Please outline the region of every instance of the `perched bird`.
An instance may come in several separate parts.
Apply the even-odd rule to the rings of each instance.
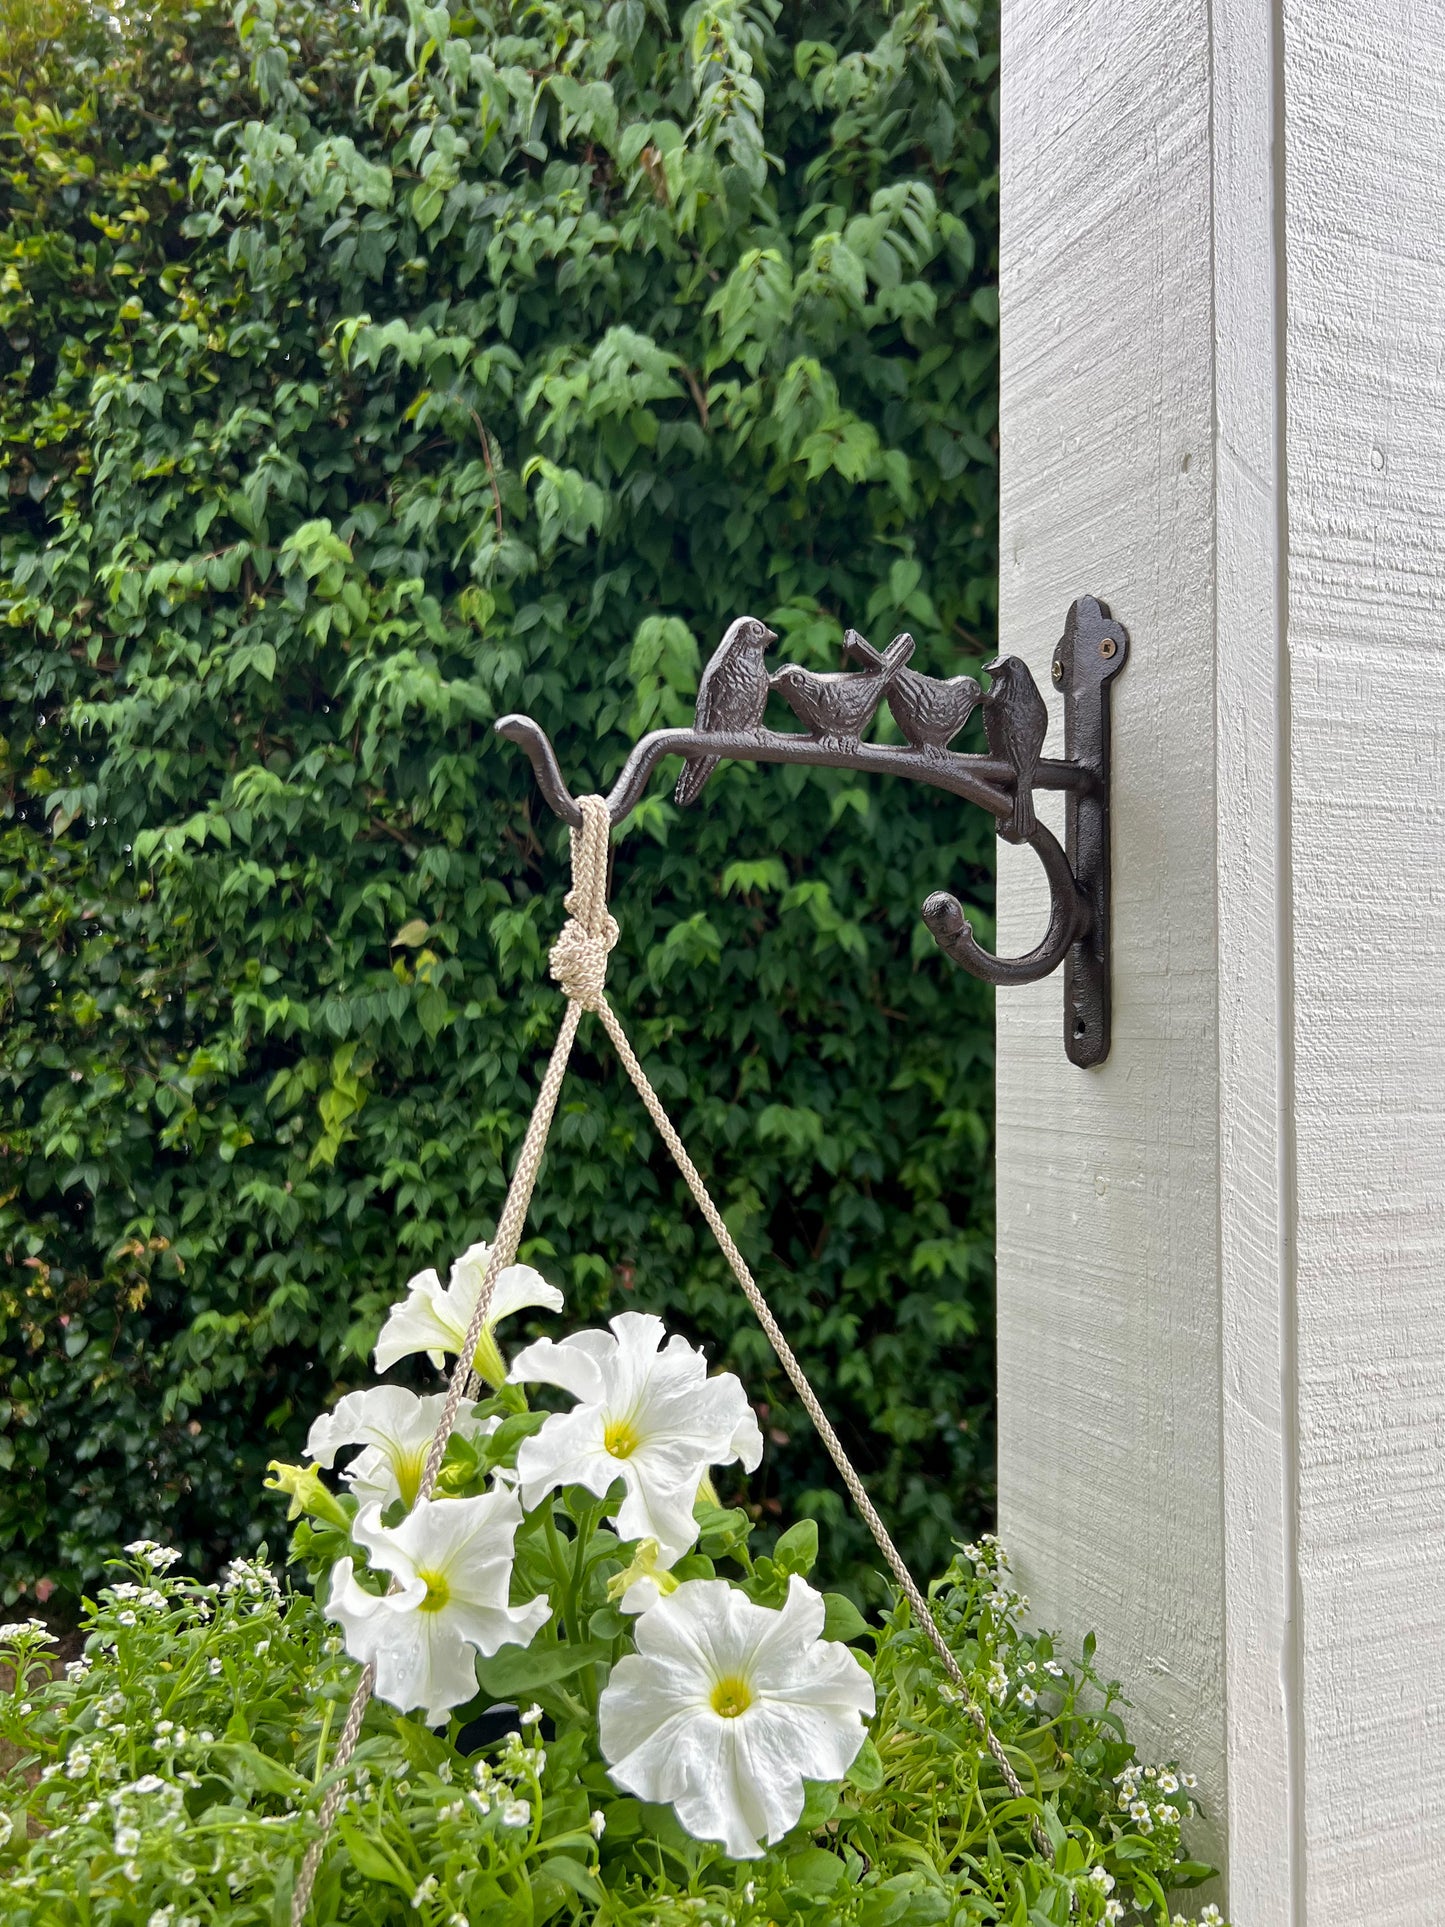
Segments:
[[[864,672],[818,673],[787,663],[772,677],[772,685],[807,728],[810,735],[823,740],[856,741],[914,648],[912,636],[901,634],[881,655],[851,629],[845,637],[845,657],[872,659]]]
[[[892,675],[886,695],[891,711],[910,746],[925,751],[942,751],[961,730],[981,698],[980,686],[972,676],[962,675],[943,680],[928,677],[901,665]],[[885,659],[859,635],[850,631],[844,647],[856,660],[881,668]]]
[[[703,672],[699,685],[694,726],[699,732],[721,734],[751,731],[762,722],[771,685],[763,656],[767,646],[777,640],[776,634],[754,617],[740,617],[731,624]],[[674,800],[684,806],[695,801],[721,759],[716,756],[689,757],[674,790]]]
[[[1031,791],[1047,729],[1048,709],[1026,665],[1016,657],[999,657],[984,666],[991,678],[991,686],[981,700],[990,754],[1011,763],[1016,779],[1011,817],[998,823],[999,834],[1012,843],[1024,841],[1033,835],[1037,826]]]

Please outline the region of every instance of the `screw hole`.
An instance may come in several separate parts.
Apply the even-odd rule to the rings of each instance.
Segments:
[[[1101,641],[1100,648],[1101,656],[1106,659],[1112,659],[1117,652],[1118,642],[1111,636]]]
[[[1087,1026],[1084,1020],[1080,1019],[1076,1019],[1073,1033],[1076,1038],[1081,1038],[1086,1034]]]

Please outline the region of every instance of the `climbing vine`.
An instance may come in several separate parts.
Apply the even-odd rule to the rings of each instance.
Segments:
[[[765,616],[793,659],[833,667],[845,621],[883,639],[907,625],[930,673],[976,667],[991,648],[995,554],[994,31],[967,0],[465,5],[149,0],[116,12],[76,0],[0,0],[0,443],[8,492],[0,533],[0,1459],[0,1572],[8,1599],[43,1580],[73,1589],[138,1532],[180,1542],[202,1565],[245,1540],[260,1472],[351,1382],[404,1278],[490,1230],[561,1000],[544,975],[565,873],[565,838],[490,721],[525,707],[554,734],[577,788],[606,784],[640,731],[687,717],[700,663],[734,613]],[[939,885],[988,903],[988,833],[946,799],[825,771],[732,769],[687,813],[654,794],[616,851],[617,995],[627,1026],[914,1563],[931,1571],[988,1510],[990,1003],[931,949],[917,907]],[[876,1590],[867,1545],[616,1068],[583,1050],[542,1179],[530,1246],[583,1314],[657,1308],[762,1394],[767,1456],[749,1491],[760,1520],[826,1515],[841,1581]]]

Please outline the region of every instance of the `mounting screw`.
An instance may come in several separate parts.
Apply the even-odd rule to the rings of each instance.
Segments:
[[[1104,638],[1100,644],[1100,654],[1106,659],[1111,659],[1116,655],[1118,646],[1117,641],[1112,638]]]
[[[1052,665],[1052,679],[1056,685],[1062,685],[1064,678],[1063,666],[1060,661],[1055,660]]]

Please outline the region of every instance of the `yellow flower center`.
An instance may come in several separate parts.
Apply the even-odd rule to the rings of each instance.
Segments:
[[[401,1498],[408,1511],[414,1506],[419,1492],[427,1451],[423,1448],[409,1453],[397,1452],[394,1457],[393,1465]]]
[[[734,1675],[717,1680],[709,1697],[712,1708],[723,1719],[737,1718],[747,1710],[752,1703],[752,1694],[746,1682]]]
[[[426,1569],[418,1569],[416,1576],[424,1582],[427,1588],[426,1595],[418,1609],[423,1612],[438,1612],[447,1605],[450,1595],[450,1589],[444,1574]]]
[[[604,1449],[614,1458],[627,1459],[636,1451],[642,1442],[630,1418],[611,1418],[604,1428]]]

